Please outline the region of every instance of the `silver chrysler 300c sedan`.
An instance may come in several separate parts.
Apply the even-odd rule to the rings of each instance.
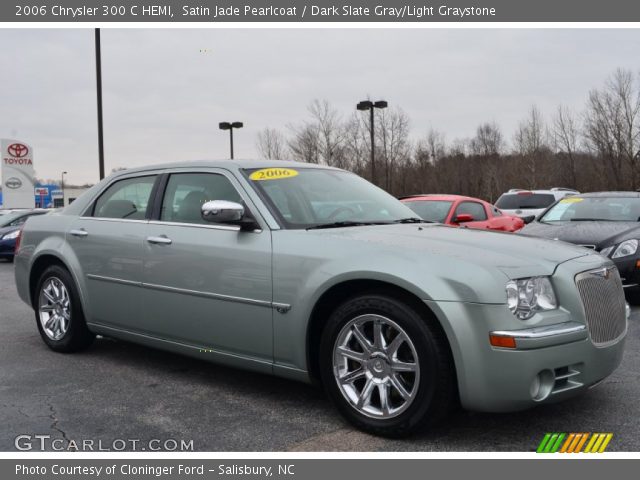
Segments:
[[[29,219],[22,232],[15,262],[15,274],[20,297],[34,308],[37,326],[45,343],[55,351],[68,352],[88,347],[97,333],[235,366],[305,381],[318,381],[344,416],[360,428],[383,435],[402,436],[443,418],[458,402],[467,409],[498,412],[522,409],[566,398],[588,389],[609,375],[621,363],[628,316],[619,274],[610,260],[594,252],[558,242],[431,224],[416,218],[407,206],[354,174],[333,168],[290,162],[214,161],[181,163],[120,171],[99,183],[63,211]]]

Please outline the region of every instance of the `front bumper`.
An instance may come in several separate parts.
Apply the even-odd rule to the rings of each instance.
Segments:
[[[500,412],[523,410],[539,404],[563,400],[585,391],[611,374],[621,362],[624,348],[625,335],[603,346],[595,346],[590,339],[583,308],[574,280],[576,274],[603,264],[592,256],[560,265],[552,278],[560,306],[557,310],[538,313],[531,320],[521,321],[515,318],[505,305],[430,301],[426,302],[440,320],[450,342],[455,363],[461,402],[464,408],[477,411]],[[492,346],[489,338],[492,333],[515,339],[515,348],[504,348]]]
[[[0,258],[13,257],[15,252],[15,240],[0,240]]]

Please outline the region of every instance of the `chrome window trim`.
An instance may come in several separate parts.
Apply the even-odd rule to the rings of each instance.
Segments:
[[[95,280],[156,290],[160,291],[164,291],[220,300],[266,307],[275,309],[281,313],[285,313],[291,309],[291,305],[289,304],[249,298],[232,296],[210,292],[186,289],[181,288],[122,279],[118,278],[93,274],[86,274],[87,278]]]
[[[150,220],[148,223],[151,225],[178,226],[185,227],[191,227],[209,229],[219,230],[234,231],[238,232],[241,230],[240,226],[236,225],[210,224],[201,224],[193,223],[177,222],[154,220]],[[258,233],[262,232],[262,229],[255,229],[248,233]]]
[[[120,222],[139,223],[148,224],[149,220],[132,219],[120,218],[95,217],[89,216],[82,216],[77,218],[79,220],[92,220],[97,221],[116,222]]]

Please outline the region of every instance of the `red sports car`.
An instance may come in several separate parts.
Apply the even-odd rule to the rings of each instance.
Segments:
[[[454,195],[428,194],[430,195],[415,195],[399,199],[412,209],[422,219],[454,226],[459,226],[463,225],[470,228],[485,229],[510,232],[515,232],[524,227],[525,223],[520,217],[505,214],[492,204],[476,198]]]

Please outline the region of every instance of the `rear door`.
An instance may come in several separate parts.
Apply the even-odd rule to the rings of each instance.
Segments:
[[[76,219],[67,233],[67,242],[79,263],[86,287],[85,296],[85,305],[88,322],[118,328],[133,328],[140,318],[143,244],[151,208],[151,200],[158,175],[146,173],[117,179],[106,188],[83,216]]]
[[[142,329],[164,338],[218,352],[224,352],[271,362],[273,350],[271,255],[271,234],[266,227],[252,231],[240,231],[239,227],[211,223],[202,219],[201,206],[205,201],[224,200],[243,203],[261,223],[257,212],[239,183],[229,172],[219,169],[207,169],[203,171],[176,171],[169,174],[164,185],[160,208],[150,223],[144,245],[145,256],[144,275],[144,312]]]

